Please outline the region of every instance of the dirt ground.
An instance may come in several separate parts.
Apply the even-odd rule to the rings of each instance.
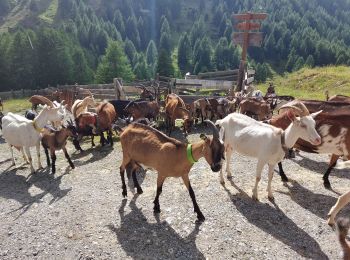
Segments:
[[[339,193],[349,190],[350,176],[347,170],[334,170],[329,178],[335,191],[327,190],[322,186],[322,175],[327,166],[328,155],[317,155],[302,153],[294,159],[284,161],[285,171],[292,181],[284,186],[276,172],[272,185],[275,197],[274,204],[267,199],[267,171],[266,167],[259,188],[260,203],[251,199],[255,176],[256,159],[234,155],[231,162],[233,173],[232,182],[227,181],[225,186],[220,185],[218,173],[213,173],[203,158],[193,166],[190,175],[191,183],[206,221],[200,225],[195,223],[196,218],[188,192],[180,179],[167,179],[163,187],[163,192],[160,198],[161,213],[158,217],[153,214],[153,201],[156,191],[156,173],[151,171],[138,175],[144,193],[138,196],[134,194],[130,182],[127,199],[123,199],[119,171],[121,159],[121,147],[119,142],[115,143],[114,148],[98,146],[92,149],[88,140],[83,144],[84,153],[78,153],[70,143],[68,148],[77,169],[71,170],[62,153],[57,153],[57,173],[53,176],[47,167],[31,175],[28,165],[21,165],[23,160],[20,154],[16,151],[17,167],[11,167],[10,154],[7,145],[0,136],[0,259],[174,259],[300,259],[304,258],[321,259],[340,259],[341,251],[334,232],[326,223],[327,212],[336,201]],[[191,142],[199,140],[200,129],[188,137]],[[349,215],[350,205],[338,215]],[[35,149],[32,149],[35,170],[37,167]],[[45,156],[42,150],[41,163],[46,166]]]

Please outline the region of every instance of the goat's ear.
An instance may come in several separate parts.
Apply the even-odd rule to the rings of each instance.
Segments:
[[[292,121],[293,121],[297,118],[296,117],[293,111],[290,109],[287,113],[288,118]]]
[[[205,134],[201,133],[203,134],[200,134],[200,138],[203,140],[207,140],[208,138]]]

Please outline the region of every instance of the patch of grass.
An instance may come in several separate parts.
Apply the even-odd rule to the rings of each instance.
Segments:
[[[275,86],[275,89],[278,95],[291,95],[297,98],[315,99],[324,100],[325,98],[325,91],[328,90],[330,96],[337,94],[348,95],[350,96],[350,67],[342,66],[326,66],[328,67],[316,68],[304,68],[296,72],[290,73],[283,76],[275,76],[272,80]],[[257,89],[259,89],[265,93],[269,83],[257,84]]]
[[[7,100],[3,101],[4,109],[4,111],[5,113],[10,112],[17,113],[21,113],[27,109],[31,108],[31,104],[28,100],[28,98],[23,98],[21,99],[15,99]]]
[[[56,15],[58,7],[58,0],[52,0],[51,4],[49,6],[46,10],[46,11],[39,15],[38,17],[42,20],[50,24],[52,24]]]

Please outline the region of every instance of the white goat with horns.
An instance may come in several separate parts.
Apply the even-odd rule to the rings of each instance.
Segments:
[[[289,106],[288,116],[292,122],[285,131],[281,129],[257,121],[247,116],[236,113],[232,113],[221,120],[217,120],[215,124],[221,127],[220,135],[224,142],[226,154],[226,165],[227,177],[231,178],[231,172],[229,167],[230,161],[233,151],[236,151],[241,154],[257,158],[258,160],[256,171],[256,181],[253,190],[253,199],[258,200],[258,194],[257,190],[261,175],[262,170],[265,164],[268,164],[268,185],[267,189],[269,199],[273,199],[271,184],[275,165],[283,159],[288,148],[293,147],[299,137],[317,145],[321,144],[321,139],[315,128],[315,122],[313,118],[322,111],[306,116],[295,117],[302,113],[300,108],[293,106]],[[224,183],[222,169],[220,175],[222,185]]]
[[[13,165],[15,165],[15,162],[12,148],[13,146],[22,152],[24,160],[28,162],[24,154],[23,147],[29,160],[31,171],[33,174],[34,170],[32,163],[32,158],[30,152],[30,147],[35,146],[37,151],[38,161],[38,168],[42,168],[40,160],[40,148],[41,132],[43,131],[43,127],[50,121],[62,121],[65,115],[59,111],[62,111],[62,107],[49,108],[45,105],[43,109],[33,121],[29,120],[22,116],[17,115],[12,113],[8,113],[7,115],[2,118],[3,133],[3,137],[8,144],[11,152]]]

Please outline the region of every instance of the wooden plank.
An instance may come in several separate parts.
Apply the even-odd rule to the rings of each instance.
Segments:
[[[249,33],[248,40],[248,45],[257,47],[261,46],[263,38],[263,33],[259,32],[251,32],[253,33]],[[243,45],[244,43],[244,33],[238,32],[240,33],[234,33],[233,38],[233,43],[236,44]]]
[[[240,23],[239,23],[235,25],[235,28],[238,30],[256,30],[260,29],[260,23],[244,22]]]
[[[250,77],[246,79],[246,84],[249,84],[253,82],[254,81],[254,77]]]
[[[208,78],[218,76],[235,75],[235,74],[237,75],[238,74],[238,70],[227,70],[225,71],[218,71],[212,72],[200,73],[196,76],[200,79]]]
[[[247,72],[248,75],[254,75],[255,74],[255,70],[253,69],[248,69]]]
[[[233,14],[232,17],[233,19],[238,20],[252,20],[256,19],[261,20],[265,19],[267,17],[267,13],[251,13],[247,12],[249,13],[237,14]]]

